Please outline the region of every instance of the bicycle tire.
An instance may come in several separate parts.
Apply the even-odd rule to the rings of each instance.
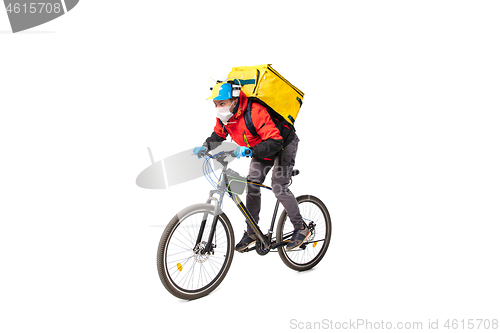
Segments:
[[[159,243],[157,255],[157,267],[160,279],[165,288],[174,296],[185,300],[191,300],[203,297],[215,290],[225,277],[231,265],[234,253],[234,233],[228,217],[223,212],[218,216],[216,228],[215,240],[217,244],[217,237],[221,238],[219,224],[223,231],[223,240],[227,243],[224,250],[219,253],[217,246],[214,250],[214,254],[204,254],[196,253],[196,240],[199,228],[189,225],[199,219],[201,224],[200,214],[208,216],[201,244],[208,234],[212,223],[215,207],[209,204],[201,203],[187,207],[174,216],[165,229]],[[191,277],[182,274],[184,267],[192,259],[193,264],[185,274],[193,273]],[[176,256],[183,252],[191,257],[179,259]],[[194,287],[195,279],[195,272],[198,268],[199,274],[196,288]],[[215,272],[213,277],[208,276],[211,271]],[[177,272],[174,265],[177,260]],[[223,263],[218,267],[220,259]],[[188,286],[192,280],[192,287]],[[200,287],[200,280],[203,285]],[[218,245],[222,245],[221,240]],[[178,276],[181,280],[176,280]],[[182,279],[187,279],[184,283]]]
[[[307,225],[308,221],[316,221],[316,228],[318,223],[323,222],[324,226],[324,231],[319,228],[314,230],[312,235],[299,250],[288,251],[283,247],[278,248],[279,256],[285,264],[292,269],[299,271],[309,270],[318,264],[322,259],[327,251],[331,238],[331,233],[332,229],[331,220],[328,210],[321,200],[311,195],[303,195],[296,198],[303,218]],[[290,236],[293,227],[285,210],[281,214],[278,224],[276,233],[277,237],[277,243],[282,243],[286,235]],[[316,250],[317,244],[320,244],[320,248]],[[309,216],[313,214],[313,208],[315,208],[314,216]],[[298,260],[300,256],[304,260]],[[313,207],[305,207],[308,206],[313,205]]]

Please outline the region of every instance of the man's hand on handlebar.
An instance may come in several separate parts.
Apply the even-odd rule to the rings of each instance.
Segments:
[[[197,158],[201,158],[203,154],[208,152],[206,147],[204,146],[200,146],[202,147],[196,147],[193,149],[193,153],[199,157]]]
[[[251,157],[252,155],[252,150],[247,147],[241,146],[237,148],[236,148],[233,153],[236,158],[237,156],[238,160],[240,157]]]
[[[238,159],[241,157],[251,157],[253,154],[252,150],[246,147],[242,146],[241,146],[237,148],[233,151],[227,151],[218,153],[214,155],[211,155],[208,150],[205,146],[200,146],[202,147],[195,147],[193,150],[193,154],[198,156],[198,158],[200,158],[204,156],[206,156],[210,158],[215,157],[217,157],[217,159],[224,158],[228,156],[237,157]]]

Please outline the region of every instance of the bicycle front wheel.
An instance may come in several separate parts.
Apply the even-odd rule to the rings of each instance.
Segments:
[[[221,212],[216,221],[215,231],[212,241],[212,251],[205,251],[209,234],[214,218],[214,206],[207,204],[195,204],[179,212],[170,222],[163,233],[158,247],[157,260],[158,273],[163,284],[170,293],[179,298],[189,300],[196,299],[207,295],[215,289],[222,281],[226,275],[232,262],[234,251],[234,235],[232,227],[226,215]],[[197,241],[201,231],[201,240]],[[203,224],[205,227],[201,230]]]
[[[296,198],[303,220],[311,230],[312,234],[305,243],[295,250],[288,251],[283,247],[278,248],[279,255],[284,263],[289,267],[295,270],[300,271],[311,269],[319,263],[327,251],[331,237],[331,221],[329,213],[322,201],[315,197],[310,195],[304,195]],[[277,243],[285,242],[291,238],[294,228],[285,210],[283,211],[277,226]]]

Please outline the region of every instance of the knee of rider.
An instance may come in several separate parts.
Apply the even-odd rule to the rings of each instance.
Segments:
[[[285,190],[285,186],[283,184],[275,183],[276,184],[272,184],[272,190],[276,197],[277,195],[277,197],[282,194],[283,194]]]
[[[259,187],[252,185],[248,185],[247,188],[247,194],[250,195],[254,196],[259,195],[261,191]]]

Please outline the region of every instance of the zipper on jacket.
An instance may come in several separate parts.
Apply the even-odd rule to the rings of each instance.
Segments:
[[[231,138],[231,142],[235,141],[233,140],[233,136],[232,135],[229,131],[225,126],[224,124],[222,125],[224,130],[228,133]]]
[[[247,147],[251,148],[249,147],[251,147],[248,140],[246,133],[246,131],[243,131],[243,134],[242,134],[244,142],[246,143]]]

